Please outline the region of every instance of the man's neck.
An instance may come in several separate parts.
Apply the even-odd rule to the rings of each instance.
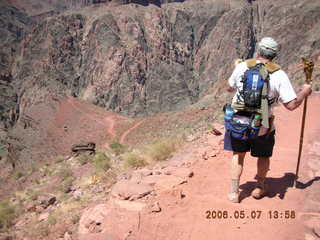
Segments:
[[[270,60],[260,56],[259,56],[255,59],[257,60],[265,64],[265,63],[270,62],[272,61]]]

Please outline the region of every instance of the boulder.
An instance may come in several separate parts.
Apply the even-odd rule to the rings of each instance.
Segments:
[[[150,208],[150,212],[161,212],[161,208],[159,202],[157,201],[153,203],[152,203],[149,208]]]
[[[41,213],[38,218],[38,220],[39,222],[47,220],[49,216],[49,213],[47,212],[43,212],[45,213]]]
[[[111,191],[111,195],[114,197],[124,200],[133,200],[141,198],[149,194],[153,191],[153,189],[150,185],[141,183],[140,184],[132,181],[122,180],[121,180],[114,185]]]
[[[53,205],[56,201],[56,197],[51,195],[40,195],[37,200],[39,204],[40,205],[44,208],[46,208],[51,205]]]
[[[104,218],[109,214],[110,210],[106,204],[99,204],[86,210],[81,217],[79,223],[79,228],[78,230],[79,234],[86,234],[94,232],[99,232],[103,227]]]

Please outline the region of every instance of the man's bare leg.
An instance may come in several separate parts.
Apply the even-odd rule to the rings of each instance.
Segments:
[[[269,170],[270,162],[270,158],[263,157],[259,157],[257,161],[257,185],[256,187],[251,194],[254,198],[258,199],[264,196],[266,192],[265,180],[266,178],[267,173]]]
[[[231,162],[231,191],[228,196],[228,197],[230,201],[235,203],[239,203],[239,184],[241,175],[242,175],[244,160],[246,152],[234,152],[233,155]]]

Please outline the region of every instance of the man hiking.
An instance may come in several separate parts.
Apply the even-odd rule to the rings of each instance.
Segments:
[[[279,101],[290,111],[298,108],[305,98],[312,93],[311,85],[305,83],[301,90],[296,94],[286,73],[276,64],[271,61],[277,56],[278,50],[278,45],[276,41],[269,37],[264,37],[258,44],[256,58],[240,62],[236,66],[232,74],[228,80],[229,85],[228,92],[236,91],[232,100],[232,104],[227,107],[225,115],[225,122],[226,130],[224,140],[224,149],[233,152],[231,163],[231,191],[228,195],[229,200],[235,203],[239,203],[239,183],[243,168],[244,160],[246,152],[251,152],[252,157],[257,157],[257,183],[255,188],[251,194],[254,198],[259,199],[266,195],[266,186],[265,181],[269,166],[275,141],[275,128],[273,122],[274,117],[273,112],[273,105]]]

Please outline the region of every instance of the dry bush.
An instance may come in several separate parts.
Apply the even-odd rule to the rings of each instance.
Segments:
[[[181,143],[181,141],[180,140],[170,139],[163,139],[165,140],[160,140],[148,146],[147,145],[147,150],[146,154],[154,161],[162,161],[166,160],[171,157]]]
[[[142,167],[146,165],[147,163],[145,159],[137,152],[133,151],[134,152],[130,152],[123,155],[122,158],[124,161],[124,163],[125,167],[129,168]]]
[[[0,201],[0,229],[6,229],[10,227],[13,221],[16,216],[16,212],[15,207],[11,205],[8,201]]]
[[[71,175],[71,176],[66,177],[63,181],[59,184],[58,189],[59,190],[64,193],[65,193],[69,192],[72,186],[75,179],[75,177]]]
[[[110,167],[111,169],[111,161],[110,159],[105,153],[101,152],[97,152],[93,158],[93,160],[92,161],[97,171],[107,171]]]

